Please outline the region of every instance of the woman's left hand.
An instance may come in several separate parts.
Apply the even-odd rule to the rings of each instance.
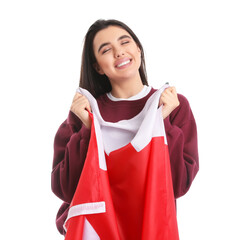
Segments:
[[[159,102],[159,106],[163,105],[162,112],[163,119],[165,119],[175,108],[179,106],[180,103],[179,102],[177,92],[175,87],[170,87],[166,88],[162,94],[161,94]]]

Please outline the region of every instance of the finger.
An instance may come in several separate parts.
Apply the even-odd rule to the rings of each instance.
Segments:
[[[174,95],[177,95],[177,91],[175,87],[170,87],[172,88],[171,91]]]
[[[87,99],[84,95],[78,94],[80,95],[76,96],[76,99],[75,97],[73,101],[74,103],[78,102],[78,103],[83,105],[87,104],[85,103],[89,101]]]
[[[168,97],[167,95],[162,93],[162,94],[159,100],[159,106],[163,104],[163,105],[166,104]]]
[[[88,104],[86,107],[86,109],[90,112],[92,112],[90,105]]]
[[[74,99],[72,103],[72,105],[77,106],[78,105],[83,106],[81,105],[85,105],[86,101],[84,97],[81,95],[79,97],[79,95],[75,97],[74,98]]]
[[[167,91],[164,91],[166,95],[167,96],[172,97],[170,96],[175,95],[176,97],[177,93],[176,88],[174,87],[170,87],[165,90]]]
[[[172,87],[170,87],[171,92],[172,91],[176,89],[173,85]]]
[[[170,88],[166,88],[162,94],[164,96],[170,95],[171,93],[171,88],[169,87]]]
[[[86,109],[90,112],[91,112],[91,107],[89,102],[87,98],[86,97],[83,99],[85,108]]]
[[[79,105],[83,107],[83,109],[86,109],[91,112],[91,107],[89,102],[87,98],[83,95],[77,100],[77,101]]]
[[[83,96],[81,93],[76,92],[76,93],[73,98],[73,102],[74,101],[80,97]]]

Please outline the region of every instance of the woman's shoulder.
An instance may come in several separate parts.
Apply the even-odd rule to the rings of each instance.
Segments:
[[[188,99],[183,95],[178,93],[178,99],[180,103],[178,107],[170,114],[170,121],[173,122],[179,122],[179,124],[184,124],[189,121],[192,120],[194,120],[194,116],[193,116],[192,112]]]
[[[183,95],[179,93],[178,94],[177,93],[180,104],[180,107],[183,108],[183,107],[186,108],[190,108],[190,105],[188,99]]]

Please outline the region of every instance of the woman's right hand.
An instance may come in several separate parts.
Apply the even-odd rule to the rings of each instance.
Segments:
[[[73,99],[73,101],[70,109],[83,123],[86,127],[90,129],[91,127],[91,119],[90,119],[88,111],[92,112],[91,111],[91,108],[88,100],[85,96],[79,93],[76,93]]]

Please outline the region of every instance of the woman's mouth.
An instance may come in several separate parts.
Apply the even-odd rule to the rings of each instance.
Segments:
[[[121,69],[127,67],[131,62],[131,60],[129,59],[125,60],[119,62],[121,63],[116,64],[116,68],[120,68]]]

